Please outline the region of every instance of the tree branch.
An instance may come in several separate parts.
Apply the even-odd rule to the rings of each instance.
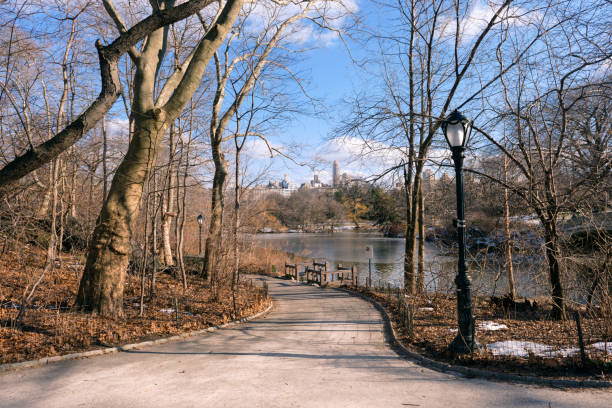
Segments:
[[[216,0],[191,0],[178,6],[165,10],[161,10],[141,21],[123,33],[109,45],[103,47],[100,41],[96,42],[100,64],[101,86],[100,94],[92,104],[75,120],[49,140],[17,157],[0,170],[0,197],[4,196],[17,182],[21,178],[52,160],[75,143],[89,131],[110,109],[121,93],[121,84],[119,80],[117,64],[120,57],[150,33],[160,28],[184,19],[210,4]]]

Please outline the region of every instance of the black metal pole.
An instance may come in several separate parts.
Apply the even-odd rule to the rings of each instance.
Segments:
[[[199,224],[199,254],[201,257],[202,251],[202,224]]]
[[[467,273],[465,239],[466,227],[464,209],[463,166],[463,147],[452,147],[452,157],[455,165],[456,181],[457,211],[458,255],[458,272],[455,279],[457,290],[458,333],[450,346],[451,351],[458,353],[469,353],[478,347],[477,343],[474,337],[474,322],[472,310],[471,282]]]
[[[372,259],[370,258],[367,260],[369,261],[368,264],[369,267],[368,272],[369,270],[368,277],[368,282],[367,286],[369,289],[372,285],[372,265],[371,263]]]

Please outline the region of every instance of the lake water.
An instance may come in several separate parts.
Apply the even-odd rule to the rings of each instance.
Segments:
[[[367,246],[373,246],[372,275],[373,283],[390,283],[394,286],[403,286],[403,263],[405,240],[401,238],[387,238],[378,234],[350,232],[337,232],[333,234],[325,233],[281,233],[259,234],[251,236],[257,246],[275,249],[309,258],[328,261],[334,270],[338,263],[357,266],[359,281],[365,283],[369,271]],[[454,278],[456,271],[456,257],[437,247],[433,243],[425,242],[425,283],[428,291],[454,292]],[[496,256],[492,255],[487,258],[471,259],[468,265],[472,276],[474,293],[488,294],[505,293],[507,286],[503,265],[490,260]],[[548,283],[535,272],[538,268],[532,260],[515,259],[515,277],[518,296],[535,296],[547,293]]]
[[[373,248],[372,271],[372,280],[375,285],[379,281],[398,286],[403,284],[403,263],[405,240],[397,238],[387,238],[377,234],[349,232],[338,232],[333,234],[323,233],[286,233],[258,234],[253,238],[258,246],[281,250],[289,253],[319,260],[326,259],[334,269],[338,263],[357,266],[360,282],[364,282],[369,273],[368,254],[365,247],[369,246]],[[426,243],[425,250],[426,263],[430,266],[440,258],[440,251],[429,243]],[[435,286],[439,286],[439,282],[434,282],[431,274],[425,278],[432,290]],[[453,258],[446,257],[448,261],[453,262]]]

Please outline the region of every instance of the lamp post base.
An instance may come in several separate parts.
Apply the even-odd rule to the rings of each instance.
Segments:
[[[449,351],[454,354],[468,354],[481,348],[481,345],[474,339],[467,338],[458,333],[454,340],[451,343],[448,348]]]

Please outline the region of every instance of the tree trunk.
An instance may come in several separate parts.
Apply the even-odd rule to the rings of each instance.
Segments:
[[[414,182],[412,178],[415,154],[414,146],[415,140],[415,102],[414,59],[414,39],[415,35],[414,12],[414,4],[412,4],[411,11],[411,18],[408,54],[409,113],[408,132],[409,164],[409,171],[407,174],[404,166],[404,175],[406,190],[406,207],[407,205],[406,218],[405,250],[404,263],[404,288],[409,294],[413,294],[416,290],[416,280],[414,263],[416,230],[416,216],[415,212],[418,203],[415,200],[418,187],[417,180],[418,175],[414,175]]]
[[[512,247],[510,225],[509,202],[508,189],[504,188],[504,222],[506,242],[505,247],[506,267],[508,275],[509,290],[508,294],[513,301],[516,296],[515,284],[513,267],[512,256]],[[504,182],[507,182],[507,156],[504,155],[503,169],[504,171]]]
[[[149,34],[140,52],[132,49],[130,54],[137,67],[134,78],[131,114],[133,118],[134,129],[126,156],[115,173],[108,196],[104,204],[95,228],[77,298],[76,306],[80,309],[111,316],[121,316],[125,276],[131,250],[132,226],[137,214],[144,186],[157,157],[162,136],[167,128],[180,114],[199,86],[208,63],[230,30],[243,4],[243,0],[228,0],[215,21],[182,66],[175,69],[155,98],[158,76],[165,56],[169,26],[165,25]],[[159,12],[154,15],[174,15],[187,5],[183,4],[175,7],[173,1],[158,1]],[[113,13],[112,7],[106,7],[109,14]],[[151,284],[154,289],[154,275]]]
[[[209,232],[205,245],[205,250],[202,273],[212,284],[216,284],[216,257],[220,248],[222,231],[222,224],[224,205],[223,189],[227,172],[227,163],[221,150],[221,142],[220,140],[211,146],[215,168],[212,190],[211,215],[210,219]]]
[[[552,316],[555,319],[561,319],[565,318],[564,296],[561,278],[561,272],[560,259],[561,255],[559,239],[554,222],[550,221],[545,226],[545,237],[546,241],[545,246],[545,250],[549,271],[549,275],[552,293],[552,299],[553,303]]]
[[[175,188],[174,165],[175,146],[174,137],[175,131],[174,126],[171,126],[169,134],[168,155],[169,155],[166,180],[165,186],[166,190],[162,196],[163,198],[162,203],[162,243],[164,262],[166,266],[174,266],[174,260],[172,252],[171,237],[171,226],[174,215]]]
[[[234,319],[238,315],[237,311],[236,294],[237,286],[239,279],[239,266],[240,262],[239,255],[238,228],[239,228],[240,216],[239,212],[240,210],[240,147],[236,141],[235,166],[235,175],[234,198],[234,215],[232,225],[233,251],[233,271],[231,285]]]
[[[77,215],[76,210],[77,206],[76,201],[76,193],[77,173],[78,169],[77,164],[77,160],[76,156],[74,152],[74,146],[71,150],[72,166],[70,183],[69,204],[69,209],[70,215],[72,219],[76,219]]]
[[[45,188],[43,197],[42,202],[38,210],[37,211],[37,217],[41,219],[45,217],[48,213],[51,200],[52,191],[52,187],[50,185],[50,181],[49,183],[49,187]],[[49,174],[49,180],[53,179],[52,178],[52,171],[50,171]]]
[[[419,184],[418,197],[418,226],[419,230],[418,245],[418,264],[416,288],[418,293],[424,293],[425,291],[424,245],[425,234],[424,221],[424,205],[423,188],[422,183]]]
[[[153,197],[154,208],[152,222],[152,235],[151,239],[152,241],[152,266],[149,291],[149,295],[152,299],[155,295],[155,290],[156,278],[158,266],[157,239],[158,225],[157,221],[158,217],[158,213],[161,205],[161,199],[159,199],[157,192],[157,179],[158,175],[154,171],[153,180],[153,189],[154,193]]]
[[[107,164],[108,158],[108,137],[106,127],[106,115],[102,117],[102,128],[103,142],[102,161],[103,183],[103,202],[106,198],[108,193],[108,162]]]
[[[409,217],[407,220],[407,226],[406,241],[404,263],[404,286],[409,294],[414,294],[417,289],[415,261],[418,212],[418,192],[421,187],[420,176],[421,172],[417,164],[415,171],[412,187]]]
[[[144,208],[145,212],[144,219],[144,244],[142,257],[141,262],[142,262],[141,267],[140,274],[141,272],[140,291],[139,314],[141,317],[144,312],[144,305],[145,289],[146,283],[145,281],[146,277],[146,273],[148,258],[148,251],[149,249],[148,244],[149,240],[148,239],[149,210],[150,194],[151,189],[150,186],[150,178],[148,184],[148,190],[150,192],[146,195]]]
[[[174,215],[174,209],[172,203],[175,201],[174,196],[174,180],[168,188],[167,195],[165,193],[163,201],[165,209],[162,209],[162,247],[164,263],[167,266],[174,266],[174,258],[172,253],[171,236],[171,226]],[[174,179],[174,177],[170,177],[170,181]]]
[[[191,132],[193,124],[192,118],[190,121],[190,132],[189,139],[187,143],[186,152],[184,144],[181,138],[181,156],[185,155],[185,165],[182,177],[182,196],[181,193],[181,183],[179,177],[180,166],[177,167],[177,212],[178,210],[176,226],[176,252],[177,262],[181,276],[183,286],[183,290],[187,290],[187,278],[184,263],[184,228],[186,215],[185,211],[187,194],[187,180],[189,171],[190,163],[189,157],[192,137]],[[192,106],[191,118],[193,117],[193,108]]]
[[[166,122],[160,117],[161,109],[135,120],[135,132],[124,159],[114,175],[108,197],[103,206],[91,242],[85,267],[78,291],[76,306],[80,309],[110,316],[123,316],[123,296],[125,277],[131,251],[132,225],[137,214],[144,186],[159,149],[159,142],[166,128]]]
[[[406,166],[404,166],[404,189],[406,200],[406,213],[405,217],[406,223],[405,237],[406,237],[405,243],[404,266],[404,287],[409,293],[413,292],[412,288],[414,287],[414,260],[413,256],[414,252],[409,243],[409,237],[413,228],[410,222],[412,218],[412,160],[408,164],[410,172],[406,171]]]

